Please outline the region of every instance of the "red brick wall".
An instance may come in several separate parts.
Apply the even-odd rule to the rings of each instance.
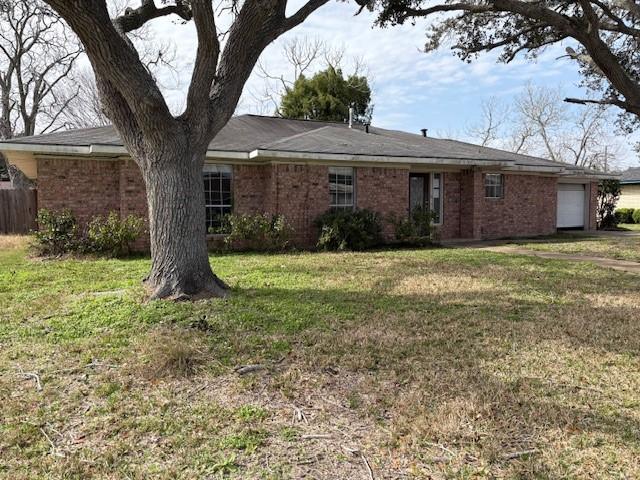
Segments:
[[[589,197],[590,201],[589,204],[589,219],[588,226],[589,230],[597,230],[597,220],[596,216],[597,210],[597,204],[598,190],[599,182],[592,182],[589,184],[587,184],[586,188],[590,188],[590,193]]]
[[[483,179],[481,172],[475,169],[468,169],[460,172],[460,238],[466,238],[477,239],[481,238],[482,234],[481,225],[482,227],[482,209],[484,196]]]
[[[484,198],[484,193],[482,193],[481,225],[481,237],[487,239],[508,237],[541,235],[554,233],[556,229],[557,201],[557,178],[528,175],[504,175],[504,197],[499,199]]]
[[[53,210],[61,210],[67,208],[72,210],[83,229],[92,216],[120,210],[120,180],[119,163],[114,161],[106,161],[78,159],[40,159],[38,165],[38,207]]]
[[[378,212],[382,215],[383,223],[383,233],[387,239],[392,239],[395,235],[393,226],[388,220],[390,216],[399,217],[406,217],[408,213],[409,199],[409,169],[361,167],[356,167],[356,202],[357,208],[370,210]]]
[[[120,194],[120,212],[121,216],[134,215],[141,217],[145,220],[145,230],[143,235],[134,243],[133,248],[137,250],[146,250],[149,248],[148,219],[148,211],[145,187],[139,168],[133,160],[125,160],[118,163],[120,172],[119,182]]]
[[[444,210],[443,224],[439,229],[441,239],[462,238],[496,238],[554,233],[556,220],[557,178],[529,175],[505,175],[505,196],[501,199],[484,199],[483,173],[470,169],[460,172],[445,172],[443,179]],[[82,225],[96,214],[105,214],[112,210],[119,211],[122,215],[135,214],[147,218],[146,196],[140,172],[133,161],[116,161],[88,159],[40,159],[38,185],[39,207],[57,210],[70,207]],[[297,232],[296,242],[301,246],[313,246],[317,238],[314,220],[329,208],[328,167],[315,165],[274,164],[270,165],[234,165],[234,212],[239,213],[278,213],[285,216]],[[356,167],[356,201],[358,208],[367,208],[379,212],[385,217],[392,215],[406,215],[408,206],[409,171],[405,169]],[[595,205],[598,184],[594,181],[591,190],[591,228],[595,228]],[[385,235],[393,236],[391,225],[385,224]],[[147,237],[138,246],[148,246]]]
[[[457,172],[445,172],[443,175],[443,216],[442,223],[438,228],[439,238],[446,239],[460,238],[461,191],[461,173]]]
[[[237,213],[248,213],[252,214],[266,212],[272,213],[270,206],[267,201],[270,180],[271,178],[271,167],[267,165],[234,165],[233,170],[233,199],[234,211]]]
[[[296,232],[295,241],[299,246],[313,246],[317,239],[317,230],[314,224],[315,219],[329,208],[328,166],[285,164],[273,164],[271,168],[271,180],[269,185],[266,202],[271,211],[282,215],[287,219]]]

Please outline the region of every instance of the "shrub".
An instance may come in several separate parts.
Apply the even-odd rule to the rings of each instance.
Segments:
[[[640,207],[639,209],[635,209],[632,215],[632,219],[633,221],[632,223],[640,224]]]
[[[634,208],[620,208],[615,210],[614,214],[618,223],[629,224],[634,223],[633,215],[634,213]]]
[[[413,209],[407,218],[390,217],[390,222],[394,227],[396,240],[402,243],[413,245],[426,245],[430,243],[434,234],[434,230],[432,224],[434,217],[434,213],[425,207]]]
[[[231,214],[224,217],[220,228],[211,233],[223,233],[227,235],[224,241],[226,248],[234,250],[275,251],[282,251],[288,248],[294,232],[290,225],[283,216],[279,215],[270,216],[266,214],[242,215]]]
[[[614,214],[615,206],[620,196],[620,184],[618,180],[606,179],[601,181],[598,187],[597,206],[596,214],[597,220],[597,225],[598,229],[602,229],[615,228],[617,225],[617,221]]]
[[[130,251],[130,245],[141,235],[143,228],[143,220],[139,217],[131,215],[121,219],[117,212],[110,212],[107,217],[95,216],[88,225],[85,246],[86,251],[96,253],[104,254],[116,257],[127,255]]]
[[[33,247],[39,255],[59,255],[73,251],[77,246],[76,234],[77,232],[77,223],[73,214],[68,210],[64,210],[56,212],[45,209],[40,209],[37,215],[38,230],[34,232],[35,241]]]
[[[382,243],[382,224],[378,214],[369,210],[362,210],[348,211],[344,210],[327,212],[316,219],[316,224],[320,231],[319,237],[317,247],[325,250],[363,250],[374,247]]]

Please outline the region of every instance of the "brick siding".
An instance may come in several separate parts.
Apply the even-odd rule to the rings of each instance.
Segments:
[[[120,197],[120,166],[118,162],[77,159],[40,159],[38,166],[38,207],[53,210],[71,209],[82,227],[95,215],[108,213],[110,211],[120,211],[121,202]]]
[[[386,239],[393,239],[395,230],[389,220],[392,217],[401,218],[407,216],[409,203],[409,169],[403,169],[365,167],[356,167],[356,203],[358,208],[372,210],[381,214],[383,221],[383,233]]]
[[[466,238],[496,238],[548,234],[555,232],[557,192],[557,178],[531,175],[504,175],[504,199],[484,199],[483,173],[473,168],[458,172],[444,172],[443,177],[443,223],[438,228],[441,239]],[[38,187],[39,207],[55,210],[70,208],[83,226],[94,215],[117,211],[122,215],[135,214],[146,218],[147,210],[145,190],[137,164],[130,160],[60,159],[49,158],[38,160]],[[275,163],[271,165],[233,165],[234,213],[278,213],[284,215],[296,230],[295,244],[304,247],[314,246],[317,236],[314,220],[329,208],[328,167],[321,165]],[[384,218],[407,215],[409,199],[409,170],[400,168],[356,167],[356,207],[378,211]],[[594,181],[591,185],[590,219],[589,228],[595,228],[595,205],[598,185]],[[385,221],[384,232],[387,239],[393,236],[393,227]],[[148,248],[148,236],[135,245],[139,248]]]
[[[484,188],[482,188],[481,238],[485,239],[552,234],[556,231],[557,201],[557,178],[528,175],[504,175],[504,197],[498,199],[484,198]]]

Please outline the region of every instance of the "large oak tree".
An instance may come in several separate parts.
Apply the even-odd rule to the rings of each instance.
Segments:
[[[146,281],[153,298],[194,298],[200,296],[225,296],[229,288],[211,270],[207,253],[202,170],[208,145],[233,114],[246,81],[263,50],[278,37],[301,23],[329,0],[309,0],[291,15],[286,15],[287,0],[232,0],[225,2],[234,16],[230,30],[221,35],[211,0],[176,0],[158,5],[152,0],[142,0],[138,8],[127,9],[123,15],[113,19],[109,17],[105,0],[46,0],[68,23],[81,40],[94,71],[100,96],[105,112],[119,133],[130,155],[139,167],[146,186],[149,214],[152,266]],[[154,19],[172,14],[195,24],[198,44],[184,112],[177,116],[172,115],[160,90],[127,35]]]
[[[567,55],[580,63],[586,86],[601,93],[601,97],[593,99],[566,99],[575,103],[595,103],[619,107],[634,124],[640,120],[640,5],[636,0],[589,0],[569,1],[545,0],[448,0],[440,1],[418,0],[357,0],[361,7],[379,10],[379,25],[400,24],[420,18],[432,18],[427,37],[426,50],[436,49],[446,40],[453,40],[453,48],[462,59],[468,60],[480,52],[502,48],[501,60],[509,62],[521,51],[533,56],[547,46],[569,39],[575,40],[578,49],[567,47]]]

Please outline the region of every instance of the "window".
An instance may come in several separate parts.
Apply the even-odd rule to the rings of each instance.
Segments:
[[[441,196],[442,188],[442,173],[431,173],[431,209],[433,213],[434,217],[433,224],[442,224],[442,194]]]
[[[504,178],[502,174],[485,174],[485,198],[502,198],[504,193]]]
[[[220,226],[222,217],[227,214],[231,214],[232,204],[232,168],[227,165],[205,165],[203,171],[205,202],[207,232],[212,228],[216,228]]]
[[[436,225],[442,225],[443,210],[442,189],[443,173],[411,173],[409,176],[409,209],[412,211],[417,208],[425,208],[433,212],[433,223]]]
[[[355,205],[354,199],[355,195],[354,182],[354,169],[351,167],[329,167],[329,179],[330,201],[330,205],[332,209],[353,209]]]

